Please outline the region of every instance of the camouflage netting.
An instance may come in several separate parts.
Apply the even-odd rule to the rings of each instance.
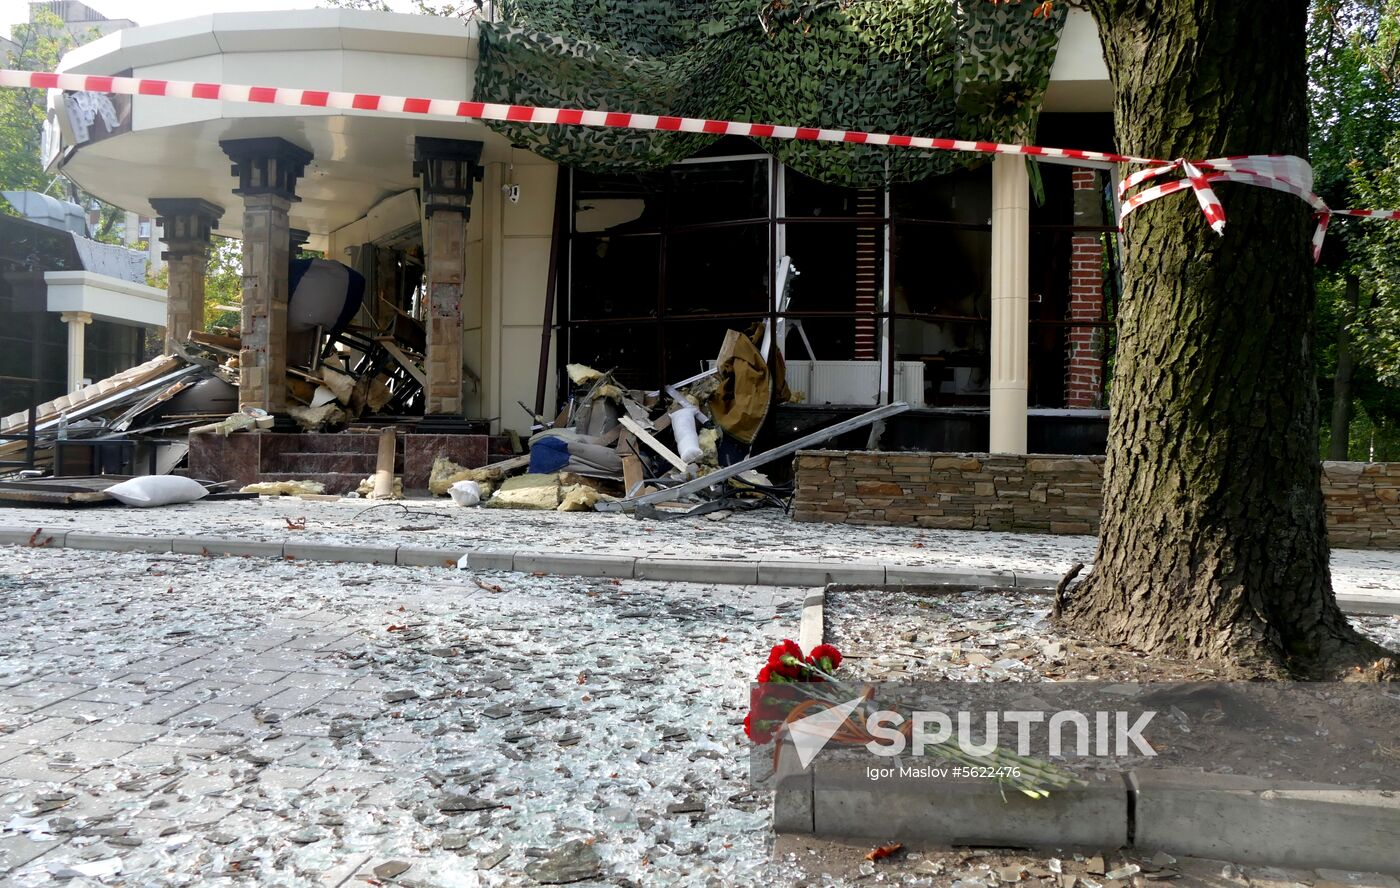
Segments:
[[[1031,139],[1066,13],[1060,3],[1048,17],[1033,17],[1034,3],[990,3],[982,0],[502,0],[503,21],[482,26],[477,100],[1015,142]],[[690,156],[715,140],[715,136],[516,124],[491,124],[515,143],[555,161],[591,170],[654,169]],[[762,140],[769,151],[797,170],[833,184],[868,187],[917,180],[983,158],[873,146]]]

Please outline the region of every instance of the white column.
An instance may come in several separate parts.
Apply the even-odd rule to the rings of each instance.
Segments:
[[[85,327],[93,321],[92,313],[79,311],[77,312],[62,312],[60,317],[68,326],[68,338],[67,379],[69,392],[78,391],[84,378]]]
[[[1029,214],[1030,192],[1026,161],[1022,156],[1003,155],[993,160],[991,312],[990,452],[1024,454],[1027,449],[1028,331],[1029,299]]]

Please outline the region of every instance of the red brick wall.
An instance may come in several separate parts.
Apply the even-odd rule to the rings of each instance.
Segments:
[[[1104,375],[1103,348],[1103,329],[1095,327],[1068,327],[1068,355],[1065,386],[1066,397],[1065,406],[1073,408],[1102,408]],[[1102,320],[1103,306],[1103,247],[1100,234],[1083,233],[1072,236],[1072,260],[1068,320],[1094,323]],[[1097,191],[1098,175],[1094,170],[1075,169],[1071,175],[1074,191]]]

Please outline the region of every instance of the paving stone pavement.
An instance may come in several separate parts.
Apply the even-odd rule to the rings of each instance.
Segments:
[[[459,573],[429,568],[11,548],[0,549],[0,596],[7,614],[0,636],[0,882],[26,887],[75,878],[70,884],[208,885],[245,883],[330,886],[388,876],[408,885],[516,885],[595,852],[600,885],[763,885],[792,879],[766,850],[770,799],[748,789],[748,746],[741,729],[751,671],[777,637],[795,634],[805,590]]]

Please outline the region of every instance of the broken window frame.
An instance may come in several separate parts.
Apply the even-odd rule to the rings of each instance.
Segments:
[[[624,381],[649,390],[692,374],[699,368],[673,362],[671,342],[696,338],[685,329],[721,321],[736,329],[747,329],[765,319],[774,326],[780,319],[872,323],[876,331],[874,360],[880,364],[878,403],[889,403],[896,386],[897,343],[900,323],[928,323],[977,327],[988,345],[981,361],[990,364],[991,315],[894,310],[892,285],[898,272],[898,236],[901,228],[985,233],[990,238],[991,220],[943,218],[900,212],[896,207],[896,186],[884,188],[879,215],[806,216],[788,214],[787,167],[754,145],[752,149],[690,158],[668,168],[739,161],[760,161],[767,164],[769,192],[767,216],[670,225],[670,206],[662,206],[662,220],[655,230],[617,232],[610,237],[656,237],[659,252],[655,308],[651,313],[585,318],[578,313],[576,248],[582,239],[599,233],[576,230],[578,171],[570,169],[567,258],[561,265],[561,290],[567,297],[560,313],[559,367],[580,359],[574,348],[581,330],[599,331],[609,328],[653,329],[657,349],[652,375]],[[672,235],[766,224],[769,229],[767,309],[731,311],[674,311],[668,306],[666,285],[669,239]],[[788,253],[789,233],[802,227],[828,224],[879,227],[880,262],[874,311],[857,311],[854,292],[851,310],[806,309],[800,304],[780,312],[775,291],[777,262]],[[1114,268],[1116,230],[1112,227],[1034,223],[1030,225],[1032,238],[1053,234],[1100,233],[1104,238],[1109,267],[1104,277],[1104,310],[1098,322],[1049,318],[1033,319],[1030,335],[1049,328],[1095,327],[1105,329],[1103,386],[1106,392],[1111,364],[1113,314],[1116,295]],[[925,406],[945,406],[958,399],[939,399],[936,390]],[[805,359],[805,349],[794,336],[786,343]],[[971,406],[983,406],[987,398],[962,398]],[[990,171],[987,167],[984,184],[990,198]],[[812,343],[823,361],[820,341]],[[716,351],[722,337],[712,336]]]

